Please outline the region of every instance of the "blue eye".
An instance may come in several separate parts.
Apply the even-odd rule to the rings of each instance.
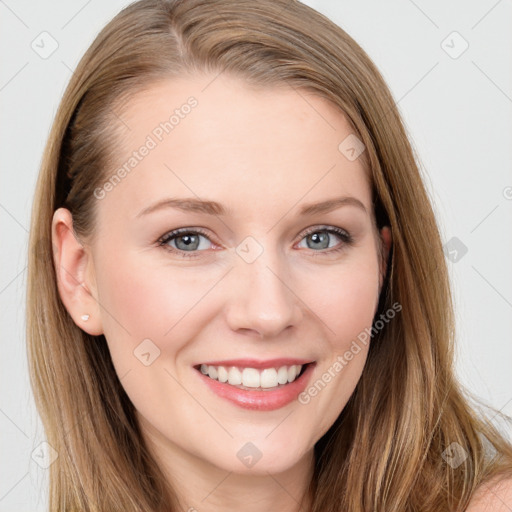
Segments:
[[[328,251],[315,251],[313,252],[325,255],[339,252],[340,251],[353,244],[354,240],[350,234],[344,230],[334,227],[314,227],[306,232],[302,240],[306,240],[307,248],[326,249],[331,249],[330,240],[332,239],[332,235],[335,235],[342,240],[342,243],[337,246],[333,249]],[[311,240],[311,244],[307,242]],[[312,255],[316,256],[319,254],[314,254]]]
[[[205,232],[199,229],[192,230],[187,228],[181,228],[170,232],[163,236],[159,241],[159,245],[172,252],[177,253],[184,257],[193,257],[198,256],[193,253],[198,250],[201,245],[200,242],[200,238],[205,238],[209,240]],[[175,242],[176,248],[169,245],[171,242]]]
[[[201,245],[201,237],[211,242],[205,231],[197,228],[192,229],[188,228],[180,228],[167,233],[158,240],[158,245],[171,252],[185,258],[198,257],[200,252],[208,248],[208,243]],[[308,248],[313,249],[313,255],[326,255],[338,252],[353,244],[353,239],[351,235],[344,230],[334,227],[315,227],[306,232],[301,240],[306,240]],[[333,234],[343,241],[332,250],[330,243]]]

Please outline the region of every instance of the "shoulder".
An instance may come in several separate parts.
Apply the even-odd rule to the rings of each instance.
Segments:
[[[490,480],[480,485],[474,494],[465,512],[512,512],[512,477],[495,477]]]

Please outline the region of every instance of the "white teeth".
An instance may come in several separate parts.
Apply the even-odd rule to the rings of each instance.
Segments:
[[[273,367],[268,369],[264,369],[261,373],[260,378],[260,384],[262,388],[266,388],[275,387],[278,383],[278,372]]]
[[[200,371],[204,374],[215,380],[235,386],[241,386],[252,388],[272,388],[289,383],[293,382],[302,370],[302,365],[283,366],[278,368],[267,368],[262,370],[258,370],[253,368],[246,368],[240,369],[236,367],[230,367],[216,366],[201,364]]]
[[[240,371],[235,367],[231,367],[228,372],[228,383],[232,385],[241,385],[242,383],[242,375]]]
[[[253,368],[244,368],[242,375],[242,384],[247,387],[251,387],[255,388],[260,387],[260,375],[259,371]]]
[[[216,379],[217,379],[218,375],[217,368],[213,366],[210,365],[208,368],[208,373],[211,378]]]
[[[286,384],[288,381],[288,370],[286,366],[279,368],[278,372],[277,373],[277,380],[279,384]]]
[[[228,380],[228,372],[224,367],[220,366],[218,368],[218,380],[221,382],[227,382]]]

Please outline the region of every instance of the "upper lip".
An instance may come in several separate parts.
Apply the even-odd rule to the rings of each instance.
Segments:
[[[309,359],[291,358],[277,358],[275,359],[267,360],[245,359],[235,359],[216,361],[209,361],[203,362],[195,366],[197,367],[203,364],[210,366],[221,366],[228,367],[232,366],[239,367],[260,369],[273,368],[278,368],[283,366],[302,365],[315,362]]]

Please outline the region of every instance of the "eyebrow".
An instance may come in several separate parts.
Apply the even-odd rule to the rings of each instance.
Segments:
[[[192,212],[201,213],[209,215],[233,215],[232,210],[223,206],[218,202],[193,198],[165,198],[147,207],[138,213],[137,218],[165,208],[173,208],[188,212]],[[300,216],[304,216],[330,212],[343,206],[354,206],[360,209],[366,213],[368,213],[366,208],[362,202],[356,198],[351,196],[343,196],[329,199],[321,202],[305,204],[301,208],[299,212]]]

